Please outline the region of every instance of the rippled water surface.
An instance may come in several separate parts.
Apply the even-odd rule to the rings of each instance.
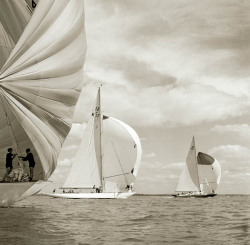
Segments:
[[[11,208],[0,208],[0,244],[95,244],[109,244],[113,245],[126,244],[234,244],[250,244],[250,196],[217,196],[213,198],[201,199],[184,199],[172,198],[168,196],[134,196],[128,199],[122,200],[80,200],[60,199],[43,196],[33,196],[17,204]]]

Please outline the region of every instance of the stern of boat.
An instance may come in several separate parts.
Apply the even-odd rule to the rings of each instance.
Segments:
[[[4,183],[0,183],[0,207],[8,207],[13,204],[39,192],[39,191],[51,182],[43,181],[38,180],[40,181],[28,182],[20,182]]]

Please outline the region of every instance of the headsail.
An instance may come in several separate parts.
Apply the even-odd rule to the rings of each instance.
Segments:
[[[200,183],[202,192],[207,193],[214,193],[218,186],[220,182],[221,174],[221,168],[219,162],[215,159],[207,154],[199,152],[197,157],[198,161],[198,166]]]
[[[20,34],[12,35],[9,31],[10,27],[1,20],[0,37],[8,37],[5,43],[9,49],[1,49],[1,57],[0,86],[0,115],[2,119],[0,123],[0,155],[5,156],[7,147],[12,147],[20,154],[24,154],[26,147],[30,148],[36,160],[34,179],[47,179],[56,167],[57,157],[63,142],[70,129],[75,105],[81,92],[82,82],[82,70],[85,58],[86,46],[84,26],[84,6],[82,0],[47,0],[39,1],[33,14],[26,11],[27,3],[23,0],[2,0],[0,4],[1,11],[13,11],[15,16],[21,16],[25,13],[21,27]],[[10,23],[17,29],[16,19],[12,19]],[[5,159],[1,157],[0,163],[3,167]],[[12,6],[8,8],[1,6]]]
[[[177,192],[194,191],[200,191],[199,179],[198,172],[197,162],[196,153],[195,140],[193,136],[193,138],[190,147],[189,152],[187,156],[186,163],[183,170],[179,180],[178,185],[176,190]]]
[[[141,148],[141,144],[138,136],[134,130],[129,126],[123,122],[114,118],[105,116],[103,118],[103,127],[102,142],[103,148],[103,168],[104,188],[106,192],[119,191],[124,190],[126,186],[132,184],[138,171],[139,166],[142,152]]]

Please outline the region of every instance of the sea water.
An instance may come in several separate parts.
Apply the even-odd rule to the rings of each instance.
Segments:
[[[78,200],[54,198],[46,196],[33,196],[15,205],[11,208],[0,208],[0,245],[25,244],[30,245],[49,244],[92,244],[96,245],[101,244],[116,245],[125,244],[148,244],[152,245],[163,244],[214,244],[250,244],[250,196],[237,196],[219,195],[213,198],[196,199],[194,198],[173,198],[169,196],[133,196],[128,199],[99,200],[87,199]]]

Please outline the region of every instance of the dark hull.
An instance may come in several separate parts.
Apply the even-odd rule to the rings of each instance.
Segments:
[[[196,195],[198,194],[188,195],[183,195],[179,194],[181,195],[173,194],[172,196],[180,198],[202,198],[213,197],[217,195],[218,194],[202,194],[198,195],[200,194]]]

